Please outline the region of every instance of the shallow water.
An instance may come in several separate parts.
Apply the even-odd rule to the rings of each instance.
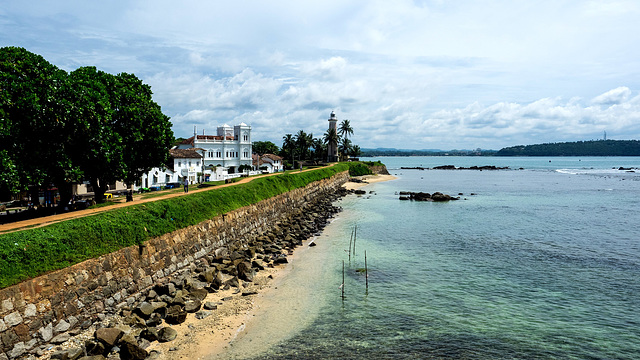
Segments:
[[[318,241],[319,262],[305,270],[300,263],[295,277],[289,278],[277,289],[291,298],[310,294],[314,300],[300,303],[304,320],[298,317],[280,313],[284,328],[297,323],[291,331],[274,329],[273,334],[287,333],[281,338],[247,353],[258,359],[302,358],[565,359],[638,359],[640,354],[640,215],[637,208],[640,197],[640,174],[614,170],[618,167],[640,167],[640,158],[553,158],[550,166],[547,159],[524,158],[383,158],[391,173],[399,176],[398,180],[368,185],[365,189],[374,193],[359,197],[351,195],[340,202],[345,210]],[[445,203],[399,201],[396,192],[407,191],[463,193],[460,201]],[[447,164],[459,166],[492,165],[525,169],[498,171],[399,170],[401,166],[434,166]],[[356,252],[349,263],[347,250],[353,227],[357,226]],[[370,288],[365,289],[365,276],[355,270],[363,267],[366,249]],[[346,263],[345,299],[341,299],[342,261]]]

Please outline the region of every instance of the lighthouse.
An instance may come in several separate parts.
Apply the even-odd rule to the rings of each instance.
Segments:
[[[329,126],[328,133],[334,132],[335,136],[334,136],[332,141],[327,144],[328,156],[327,158],[328,162],[337,162],[338,160],[337,127],[337,122],[338,120],[336,116],[334,111],[332,111],[328,120],[329,122]]]

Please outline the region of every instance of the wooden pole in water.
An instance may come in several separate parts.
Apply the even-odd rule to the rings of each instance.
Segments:
[[[343,259],[342,277],[343,277],[342,281],[343,280],[341,288],[342,292],[341,290],[342,296],[341,294],[342,300],[344,300],[344,296],[345,278],[345,264]]]
[[[366,286],[367,291],[368,289],[368,273],[367,262],[366,249],[364,253],[365,259],[365,272]]]
[[[352,246],[353,237],[354,233],[352,229],[351,238],[350,236],[349,252],[348,250],[349,256],[349,262],[350,262]]]
[[[354,228],[354,233],[353,248],[354,258],[356,255],[356,247],[357,231],[357,224]]]

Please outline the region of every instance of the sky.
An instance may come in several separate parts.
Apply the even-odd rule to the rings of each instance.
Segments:
[[[196,126],[198,133],[214,134],[218,125],[246,123],[252,126],[252,141],[271,141],[281,147],[283,135],[301,130],[320,138],[327,130],[331,110],[340,120],[348,119],[355,130],[351,140],[362,148],[443,149],[490,149],[529,144],[602,139],[606,130],[607,139],[640,140],[640,20],[640,0],[546,0],[532,1],[510,0],[446,1],[442,0],[204,1],[170,1],[2,0],[0,7],[0,46],[21,46],[67,71],[90,65],[113,74],[132,73],[151,86],[154,99],[171,119],[175,137],[191,137]]]

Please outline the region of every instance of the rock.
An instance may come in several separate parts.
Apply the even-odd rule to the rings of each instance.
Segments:
[[[209,311],[198,311],[195,315],[196,319],[201,320],[211,315],[211,312]]]
[[[239,281],[237,277],[233,277],[225,282],[225,286],[236,287],[236,288],[239,287]]]
[[[186,320],[187,312],[183,310],[182,306],[176,305],[173,306],[169,307],[167,311],[167,315],[165,317],[165,321],[169,324],[178,324],[182,323]]]
[[[22,323],[23,319],[19,312],[16,311],[5,316],[4,319],[4,323],[5,323],[7,327],[12,327],[18,325]]]
[[[205,310],[216,310],[217,308],[217,304],[213,302],[206,302],[203,307],[204,307]]]
[[[188,313],[194,313],[200,310],[201,306],[201,301],[199,300],[190,300],[185,303],[185,307],[184,310]]]
[[[143,330],[140,334],[140,338],[148,340],[152,342],[158,340],[159,336],[158,330],[155,328],[148,328]]]
[[[124,324],[132,327],[143,328],[147,326],[145,320],[139,316],[135,314],[124,317],[123,320],[122,320]]]
[[[119,329],[115,328],[102,328],[95,331],[94,337],[105,345],[105,348],[109,348],[115,345],[117,342],[123,335],[123,331]]]
[[[99,355],[104,353],[105,352],[105,348],[104,344],[96,339],[92,339],[85,341],[84,347],[88,355]]]
[[[128,339],[120,343],[120,356],[121,360],[143,360],[148,356],[148,352],[144,349],[138,345],[133,336],[132,339]]]
[[[191,289],[189,293],[189,296],[200,301],[202,301],[207,297],[208,293],[208,292],[206,289],[202,288],[193,288],[195,289]]]
[[[165,327],[161,329],[160,329],[158,333],[158,341],[161,342],[168,342],[172,341],[176,338],[178,334],[177,331],[169,327]]]
[[[263,261],[259,259],[257,259],[252,261],[252,267],[257,269],[260,270],[264,270],[265,266]]]
[[[252,267],[251,263],[247,261],[243,261],[237,265],[238,277],[239,279],[247,281],[253,281],[254,275],[255,277],[255,272]]]
[[[161,314],[157,313],[153,313],[150,318],[146,321],[146,326],[149,327],[154,327],[159,326],[162,322],[162,318]],[[166,307],[165,309],[165,314],[166,312]]]
[[[72,337],[67,333],[63,333],[53,337],[50,341],[50,343],[57,344],[61,344],[69,340]]]
[[[242,292],[242,296],[246,296],[253,295],[257,294],[258,292],[254,290],[249,290]]]
[[[285,264],[289,262],[285,256],[280,256],[276,258],[275,258],[273,262],[275,264]]]
[[[106,358],[102,355],[94,355],[92,356],[85,356],[78,359],[79,360],[106,360]]]
[[[148,302],[144,301],[138,305],[135,310],[135,313],[145,320],[149,318],[154,311],[155,310],[152,304]]]

